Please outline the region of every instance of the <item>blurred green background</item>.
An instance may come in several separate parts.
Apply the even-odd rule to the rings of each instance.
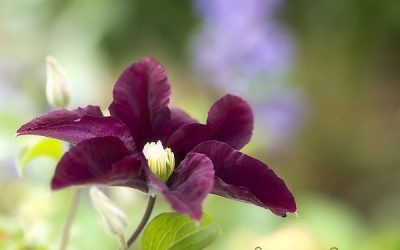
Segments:
[[[370,0],[309,1],[299,0],[251,0],[248,4],[225,0],[201,1],[123,0],[119,1],[71,0],[60,1],[42,0],[1,0],[0,5],[0,186],[2,194],[0,200],[0,249],[57,249],[72,190],[50,193],[49,184],[56,162],[46,157],[32,161],[21,178],[14,167],[19,152],[37,138],[13,138],[20,125],[38,115],[51,110],[45,98],[45,57],[52,54],[60,60],[68,74],[72,90],[71,108],[93,104],[106,109],[111,100],[111,89],[120,72],[130,64],[145,56],[155,57],[166,67],[173,90],[172,105],[180,106],[197,119],[204,121],[209,106],[224,93],[231,92],[243,95],[254,106],[256,123],[254,139],[243,151],[266,162],[285,180],[297,199],[299,219],[292,215],[282,219],[260,208],[210,195],[203,206],[222,227],[222,235],[209,249],[286,249],[306,250],[321,249],[400,249],[400,120],[400,2],[395,0],[376,1]],[[78,209],[72,231],[70,249],[116,249],[116,240],[101,229],[86,190]],[[110,188],[109,195],[130,217],[129,234],[138,222],[145,208],[145,197],[136,191],[125,188]],[[159,199],[155,214],[171,209]]]

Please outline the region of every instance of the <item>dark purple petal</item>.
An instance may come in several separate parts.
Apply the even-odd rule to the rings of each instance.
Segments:
[[[240,149],[250,141],[253,129],[254,118],[252,110],[249,104],[244,100],[238,96],[234,95],[226,95],[213,104],[208,113],[207,125],[212,132],[212,137],[211,139],[227,143],[232,147],[236,149]]]
[[[84,108],[78,108],[74,110],[69,110],[63,109],[50,112],[44,115],[40,116],[25,124],[17,131],[17,135],[30,134],[29,131],[40,129],[57,124],[63,122],[78,120],[79,119],[86,115],[93,116],[103,116],[102,112],[98,106],[90,106],[90,105]]]
[[[121,75],[114,87],[113,92],[113,101],[109,108],[111,115],[120,119],[128,126],[139,150],[143,147],[146,142],[155,141],[155,132],[159,130],[170,118],[170,112],[168,108],[169,98],[171,92],[170,87],[165,70],[160,63],[153,59],[149,58],[145,58],[127,68]]]
[[[180,162],[190,150],[205,140],[211,137],[210,132],[206,125],[198,123],[194,123],[185,125],[179,129],[172,135],[167,144],[168,147],[171,148],[175,155],[176,162]]]
[[[88,139],[96,137],[112,136],[117,137],[125,143],[130,150],[135,151],[135,145],[128,129],[125,124],[116,118],[112,117],[92,116],[85,116],[67,120],[65,119],[58,122],[47,123],[47,125],[28,126],[36,120],[41,121],[43,116],[48,120],[52,117],[55,112],[57,118],[59,111],[55,111],[34,119],[33,122],[27,124],[17,131],[18,135],[38,135],[50,137],[66,141],[75,144]],[[69,116],[69,112],[61,112],[67,116]]]
[[[173,133],[183,126],[190,123],[198,123],[198,121],[182,110],[178,108],[170,108],[171,113],[171,117],[169,121],[164,125],[163,126],[160,135],[160,139],[163,143],[165,145],[167,144],[168,140]]]
[[[127,156],[123,159],[114,164],[110,172],[105,175],[97,180],[100,183],[116,186],[124,186],[133,188],[141,190],[143,192],[148,192],[146,177],[145,167],[147,167],[147,162],[144,158],[141,153],[136,154]]]
[[[216,141],[209,141],[201,144],[196,147],[193,152],[201,153],[207,155],[212,161],[214,166],[216,179],[212,193],[229,198],[249,202],[262,207],[270,209],[274,213],[281,216],[285,216],[289,212],[294,213],[296,210],[296,205],[294,197],[287,187],[283,180],[278,177],[267,165],[260,161],[244,154],[236,150],[224,143]]]
[[[51,186],[53,190],[59,189],[73,185],[96,184],[130,186],[137,187],[142,187],[145,179],[142,168],[143,163],[141,158],[135,157],[126,158],[131,153],[122,141],[115,137],[107,136],[109,137],[99,137],[86,140],[79,143],[63,155],[56,168],[52,181]],[[140,185],[140,178],[142,181],[142,185]]]
[[[168,186],[157,177],[147,168],[147,174],[150,187],[155,191],[162,194],[164,197],[170,204],[174,210],[180,213],[187,213],[192,218],[196,220],[200,219],[202,215],[202,202],[213,187],[214,177],[214,169],[211,161],[206,155],[195,153],[189,153],[186,157],[175,170],[167,182]]]
[[[197,145],[204,141],[213,140],[224,142],[236,149],[240,149],[249,142],[252,134],[254,120],[252,110],[248,103],[239,97],[234,95],[226,95],[213,104],[208,113],[208,117],[206,125],[196,123],[188,124],[180,128],[172,135],[167,144],[178,155],[184,155],[191,150]]]

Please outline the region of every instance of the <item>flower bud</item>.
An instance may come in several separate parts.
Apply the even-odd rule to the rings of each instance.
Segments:
[[[47,82],[46,87],[46,94],[49,104],[55,107],[60,108],[66,108],[70,100],[70,91],[65,72],[61,66],[56,58],[52,56],[47,56],[46,59]]]
[[[124,231],[128,225],[128,221],[127,217],[123,211],[119,208],[102,192],[96,187],[92,187],[89,192],[92,202],[99,216],[100,220],[104,227],[108,232],[117,236],[123,235]]]

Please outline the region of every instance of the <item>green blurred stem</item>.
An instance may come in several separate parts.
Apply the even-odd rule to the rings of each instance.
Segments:
[[[142,219],[136,229],[133,233],[128,240],[127,244],[129,248],[131,246],[140,234],[146,225],[149,219],[155,204],[156,196],[149,195],[149,197],[147,207]]]
[[[64,227],[61,240],[60,249],[61,250],[65,250],[68,243],[69,235],[70,235],[70,231],[77,207],[80,195],[80,187],[74,187],[70,205],[66,221]]]
[[[121,250],[128,250],[128,248],[127,243],[123,234],[122,234],[118,236],[118,240],[120,244],[121,248]]]

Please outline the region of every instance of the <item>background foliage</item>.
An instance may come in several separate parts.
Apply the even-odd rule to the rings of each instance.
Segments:
[[[241,6],[243,11],[234,12],[235,6],[229,6],[230,1],[213,1],[223,9],[217,16],[223,25],[211,42],[200,44],[203,52],[198,55],[198,38],[207,27],[216,27],[211,15],[200,1],[173,1],[151,0],[146,1],[76,0],[59,1],[43,0],[3,0],[0,4],[0,187],[2,194],[0,201],[0,249],[21,249],[24,245],[44,249],[51,249],[57,246],[71,190],[63,190],[49,195],[49,182],[56,162],[48,158],[38,158],[31,162],[22,179],[18,176],[15,165],[18,153],[26,146],[37,142],[35,137],[14,139],[15,131],[21,124],[37,115],[50,110],[45,99],[45,55],[52,54],[60,60],[68,72],[73,91],[71,107],[99,104],[104,110],[110,102],[112,85],[123,68],[144,56],[152,56],[159,59],[166,67],[174,90],[171,103],[183,107],[196,118],[203,120],[210,104],[225,92],[236,92],[246,97],[254,107],[257,122],[254,140],[244,149],[248,153],[265,161],[284,178],[297,197],[299,217],[278,218],[259,208],[213,196],[208,197],[205,207],[222,229],[222,234],[210,249],[253,249],[259,246],[263,249],[328,249],[335,246],[341,249],[400,249],[400,220],[397,214],[400,208],[400,153],[400,72],[400,2],[395,0],[283,1],[275,0],[253,1],[255,6],[260,5],[265,12],[234,39],[229,40],[224,32],[232,31],[247,6]],[[197,58],[219,42],[226,47],[245,48],[252,37],[246,32],[256,27],[255,35],[270,28],[284,35],[291,52],[285,61],[285,70],[278,74],[262,61],[249,68],[260,67],[263,76],[254,78],[254,74],[240,75],[240,86],[236,83],[221,85],[212,74],[205,74]],[[110,249],[116,246],[114,239],[106,236],[99,226],[93,209],[86,194],[82,199],[71,236],[71,249]],[[111,188],[108,193],[130,216],[129,230],[133,229],[144,209],[145,198],[138,192],[121,188]],[[274,33],[267,32],[260,45],[273,46]],[[246,62],[255,62],[256,52],[245,52]],[[156,212],[169,211],[169,207],[160,202]],[[215,71],[232,70],[232,64]],[[285,52],[272,47],[278,57]],[[236,55],[215,50],[228,57]],[[234,72],[247,72],[239,68]]]

